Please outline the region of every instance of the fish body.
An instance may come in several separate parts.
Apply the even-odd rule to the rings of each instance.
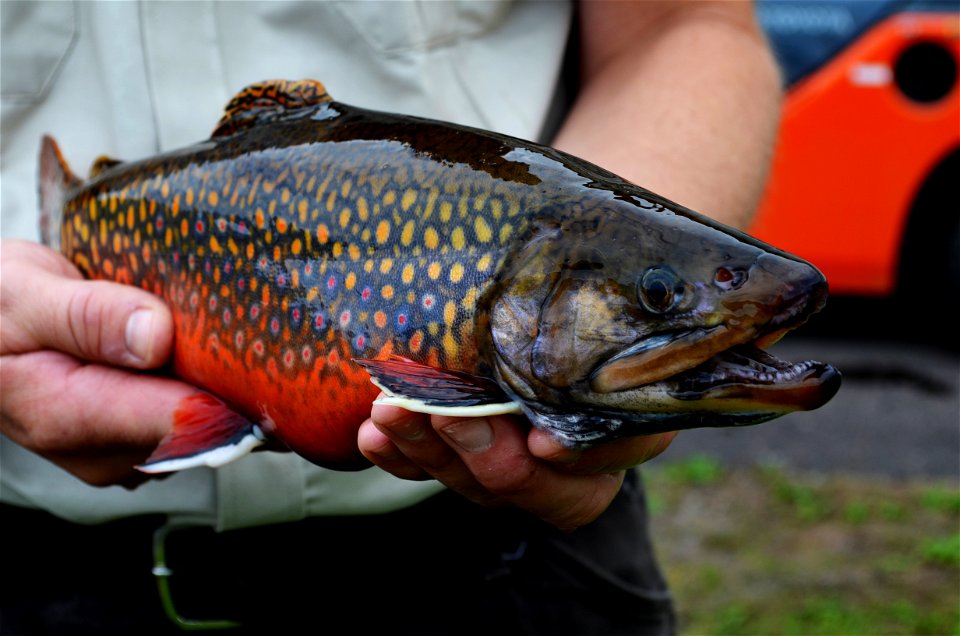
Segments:
[[[777,363],[740,350],[740,363],[724,352],[737,345],[774,339],[823,306],[827,283],[813,266],[692,212],[579,159],[530,142],[436,121],[361,109],[332,101],[319,83],[271,81],[249,87],[235,97],[210,140],[133,163],[99,159],[85,183],[72,175],[52,140],[45,139],[41,154],[41,195],[44,218],[63,220],[45,232],[85,276],[137,285],[166,299],[175,319],[174,372],[212,395],[190,399],[179,409],[173,433],[146,464],[149,471],[228,462],[269,436],[317,464],[341,469],[362,466],[355,435],[380,387],[425,410],[503,404],[575,444],[594,444],[619,436],[699,426],[755,423],[798,408],[815,408],[835,393],[840,376],[830,365]],[[776,378],[761,381],[742,369],[764,364]]]

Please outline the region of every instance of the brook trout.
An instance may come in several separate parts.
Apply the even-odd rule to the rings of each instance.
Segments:
[[[625,436],[696,427],[756,424],[795,410],[818,408],[832,397],[841,382],[836,368],[817,362],[786,363],[761,350],[823,307],[827,293],[826,279],[810,264],[680,206],[578,158],[535,143],[448,123],[366,110],[333,101],[318,81],[266,81],[235,95],[209,141],[132,163],[99,158],[86,182],[74,177],[51,138],[43,139],[40,170],[44,236],[88,277],[131,283],[166,299],[175,319],[174,374],[204,390],[181,403],[171,432],[141,469],[159,472],[232,461],[267,441],[280,442],[314,463],[341,470],[367,465],[356,447],[356,433],[381,387],[390,401],[416,410],[467,415],[518,412],[571,445],[588,446]]]

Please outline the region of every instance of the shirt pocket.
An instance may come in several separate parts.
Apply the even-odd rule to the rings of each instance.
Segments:
[[[369,46],[380,53],[395,54],[429,50],[455,44],[461,39],[475,37],[495,28],[504,20],[510,9],[511,0],[447,0],[443,1],[425,0],[356,2],[351,0],[336,3],[337,8]]]
[[[64,1],[2,0],[0,4],[0,94],[5,101],[23,103],[33,103],[41,100],[54,82],[59,71],[74,45],[77,35],[77,7],[74,1]]]

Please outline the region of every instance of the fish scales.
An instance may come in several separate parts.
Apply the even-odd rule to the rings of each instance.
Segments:
[[[510,182],[464,164],[444,165],[406,140],[338,141],[321,121],[312,130],[297,126],[282,141],[276,135],[249,135],[159,159],[118,165],[96,176],[81,195],[66,204],[62,240],[65,252],[87,277],[112,279],[139,286],[165,297],[175,310],[177,373],[250,412],[304,424],[304,434],[323,429],[325,420],[363,419],[376,392],[363,369],[344,363],[353,358],[371,358],[395,353],[436,366],[478,371],[472,312],[517,235],[524,229],[523,200],[531,195]],[[304,405],[324,404],[322,412],[304,411]]]
[[[589,368],[614,369],[599,381],[619,386],[646,347],[634,344],[618,355],[612,350],[665,320],[637,298],[637,262],[651,262],[649,271],[664,270],[663,246],[705,260],[714,251],[729,263],[739,250],[755,261],[764,253],[785,263],[802,263],[792,287],[816,289],[805,305],[822,305],[822,276],[807,264],[718,225],[588,163],[536,144],[444,123],[359,109],[331,101],[319,83],[274,81],[248,87],[233,99],[211,140],[135,163],[99,158],[85,184],[71,175],[52,141],[45,146],[41,161],[43,210],[63,200],[59,247],[84,275],[135,285],[164,297],[171,307],[175,325],[174,373],[227,402],[213,411],[231,422],[234,409],[313,462],[337,468],[359,465],[355,434],[378,391],[365,368],[351,362],[401,357],[416,365],[419,388],[432,369],[466,373],[462,378],[496,378],[508,397],[521,401],[530,420],[575,437],[564,411],[576,400],[595,403],[576,405],[584,422],[599,421],[600,437],[619,435],[620,420],[604,409],[629,399],[650,406],[649,394],[592,395]],[[693,319],[709,326],[721,322],[721,314],[679,314],[684,330]],[[644,421],[690,408],[673,396]],[[484,380],[467,390],[481,393],[498,384]],[[747,332],[746,311],[729,321]],[[50,185],[58,165],[61,195]],[[439,387],[461,381],[444,375]],[[746,412],[741,419],[755,421],[761,416]]]

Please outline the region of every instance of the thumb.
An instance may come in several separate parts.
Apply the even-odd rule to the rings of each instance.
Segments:
[[[104,281],[86,281],[60,256],[39,245],[8,243],[2,252],[3,272],[0,297],[2,313],[2,353],[24,353],[44,349],[58,350],[84,360],[135,368],[152,368],[164,364],[170,356],[174,330],[172,317],[166,304],[154,295],[135,287]]]
[[[173,323],[167,306],[157,297],[138,288],[104,281],[85,281],[51,277],[51,282],[42,289],[38,299],[43,305],[38,314],[41,318],[31,324],[31,330],[38,342],[46,347],[63,351],[82,359],[135,368],[152,368],[163,364],[169,358],[173,337]]]

